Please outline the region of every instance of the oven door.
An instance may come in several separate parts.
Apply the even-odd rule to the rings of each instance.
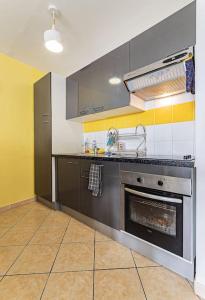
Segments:
[[[127,186],[125,189],[125,231],[151,243],[156,245],[180,256],[183,256],[183,196],[165,192],[147,189],[143,189]]]

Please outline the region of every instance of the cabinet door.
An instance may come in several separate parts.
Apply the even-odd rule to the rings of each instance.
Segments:
[[[34,84],[34,142],[35,172],[35,194],[49,201],[52,201],[52,163],[51,159],[52,149],[52,141],[51,128],[52,124],[51,111],[51,74],[47,74],[47,75]]]
[[[120,188],[119,167],[119,163],[109,162],[105,162],[81,160],[81,169],[80,192],[80,212],[98,221],[114,228],[119,229],[120,227]],[[93,197],[92,192],[88,190],[89,175],[89,171],[91,163],[94,163],[103,165],[102,174],[102,195],[98,197]]]
[[[71,76],[66,79],[66,119],[70,119],[74,118],[78,116],[78,79],[74,77],[76,76]]]
[[[136,69],[147,65],[164,58],[167,56],[177,52],[189,46],[195,45],[196,39],[196,6],[195,1],[187,6],[164,20],[146,31],[139,35],[135,38],[130,41],[130,68],[132,72]]]
[[[129,71],[129,43],[127,43],[102,57],[85,68],[80,71],[79,78],[79,114],[82,115],[95,113],[116,108],[127,105],[129,101],[129,94],[123,82],[123,75]],[[109,79],[113,78],[114,76],[122,80],[119,84],[115,85],[110,84]]]
[[[80,164],[78,159],[60,158],[58,158],[57,163],[57,200],[59,203],[64,205],[77,211],[79,211],[79,203],[80,181]]]

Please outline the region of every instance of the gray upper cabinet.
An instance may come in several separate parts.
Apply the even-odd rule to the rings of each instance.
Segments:
[[[102,57],[84,69],[81,73],[79,84],[79,111],[81,115],[87,108],[89,113],[94,113],[99,112],[104,110],[108,110],[116,108],[127,105],[129,101],[129,94],[123,82],[123,75],[129,71],[129,43],[127,43]],[[121,83],[117,85],[113,85],[109,83],[109,79],[114,78],[112,77],[117,77],[121,79]]]
[[[187,47],[195,44],[196,40],[196,5],[193,1],[192,3],[136,37],[129,42],[112,51],[71,76],[67,80],[67,119],[96,113],[126,106],[130,103],[129,94],[123,82],[123,76],[125,74],[136,69],[147,65],[166,57]],[[111,85],[108,80],[113,77],[119,77],[122,81],[119,85]]]
[[[196,6],[195,1],[187,6],[164,20],[153,27],[149,29],[130,41],[130,66],[131,72],[138,68],[145,66],[183,49],[189,46],[195,45],[196,39]]]
[[[66,119],[69,119],[74,118],[78,116],[78,81],[76,77],[75,76],[71,76],[66,79]]]
[[[129,94],[123,82],[123,75],[129,71],[129,43],[127,43],[90,64],[78,72],[67,78],[67,119],[70,119],[79,116],[87,115],[120,107],[127,105],[129,102]],[[121,83],[117,85],[111,85],[108,80],[113,77],[117,77],[121,79]]]

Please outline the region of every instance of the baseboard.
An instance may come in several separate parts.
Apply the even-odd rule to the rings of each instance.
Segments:
[[[202,300],[205,299],[205,284],[203,284],[195,280],[194,284],[194,288],[195,292]]]
[[[37,201],[45,205],[50,208],[55,209],[57,209],[55,203],[56,205],[56,203],[48,201],[48,200],[39,196],[37,196],[36,199]]]
[[[28,204],[32,202],[36,201],[36,197],[34,195],[34,197],[27,199],[14,203],[1,207],[0,208],[0,213],[6,211],[7,211],[14,208]]]

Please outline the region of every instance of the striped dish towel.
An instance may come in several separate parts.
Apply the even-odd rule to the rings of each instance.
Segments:
[[[88,188],[91,192],[92,190],[92,195],[96,197],[99,196],[101,196],[102,192],[102,169],[103,165],[91,164],[89,174],[89,181]]]

